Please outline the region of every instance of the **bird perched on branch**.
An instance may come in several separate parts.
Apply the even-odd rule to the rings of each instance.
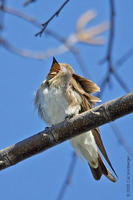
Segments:
[[[53,57],[53,62],[50,70],[45,81],[43,81],[40,87],[37,91],[35,99],[35,105],[38,109],[39,114],[44,121],[50,125],[54,125],[60,122],[65,120],[66,118],[70,118],[76,115],[88,110],[92,108],[92,107],[96,102],[100,102],[100,99],[97,97],[95,97],[91,94],[100,91],[100,88],[96,84],[89,80],[76,74],[73,69],[69,64],[59,63]],[[79,157],[83,156],[87,161],[89,165],[94,178],[97,180],[99,180],[103,174],[111,181],[116,182],[116,179],[106,167],[100,154],[97,148],[99,148],[103,155],[115,174],[117,176],[112,166],[105,149],[102,142],[100,134],[98,128],[95,128],[71,139],[70,141],[75,151]]]

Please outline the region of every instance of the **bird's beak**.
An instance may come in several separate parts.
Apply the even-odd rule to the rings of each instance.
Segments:
[[[59,71],[60,69],[60,65],[55,58],[56,57],[53,57],[53,61],[49,74],[47,76],[48,79],[50,79],[54,77]]]

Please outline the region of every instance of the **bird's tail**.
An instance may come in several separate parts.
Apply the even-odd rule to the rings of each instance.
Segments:
[[[97,180],[100,180],[101,176],[104,175],[111,181],[114,182],[116,182],[116,179],[115,178],[111,173],[106,167],[103,160],[102,159],[99,153],[98,154],[98,167],[96,168],[91,167],[89,163],[88,162],[89,165],[94,178]]]

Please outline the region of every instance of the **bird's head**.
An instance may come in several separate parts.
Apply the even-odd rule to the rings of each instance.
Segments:
[[[62,77],[64,77],[64,81],[65,81],[67,80],[67,84],[71,79],[72,78],[75,82],[76,80],[77,86],[77,87],[81,87],[85,92],[90,94],[91,93],[99,92],[100,90],[100,88],[93,82],[81,76],[80,76],[74,72],[73,68],[68,64],[60,63],[59,64],[53,56],[53,61],[50,71],[47,76],[47,80],[51,80],[55,77],[57,76],[57,78],[64,76]]]
[[[49,80],[56,76],[58,73],[58,75],[62,73],[63,72],[65,73],[63,74],[68,73],[72,75],[74,72],[73,68],[68,64],[62,63],[58,63],[56,59],[54,58],[56,57],[53,57],[53,61],[52,65],[50,69],[50,71],[47,76],[48,81]]]

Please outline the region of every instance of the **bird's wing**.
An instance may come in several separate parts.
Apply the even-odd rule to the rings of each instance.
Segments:
[[[87,93],[92,93],[98,91],[100,91],[100,88],[94,83],[86,79],[75,74],[73,77],[74,80],[72,82],[73,88],[80,94],[82,98],[81,111],[82,112],[86,111],[92,108],[92,104],[94,104],[96,102],[100,101],[100,99],[89,94]],[[105,149],[101,138],[100,133],[98,128],[96,128],[92,130],[93,135],[95,139],[97,145],[104,157],[108,163],[115,174],[117,177],[117,175],[114,169],[113,168],[111,163],[109,159]]]
[[[41,85],[38,89],[35,96],[35,100],[34,103],[35,107],[37,107],[39,99],[39,94],[41,89],[46,87],[46,80],[44,80]]]
[[[93,82],[89,80],[74,73],[73,76],[74,79],[80,84],[84,91],[88,93],[93,93],[101,91],[100,90],[100,88]]]
[[[99,128],[96,128],[92,130],[92,133],[95,139],[95,141],[98,147],[103,155],[105,159],[108,163],[115,174],[117,177],[117,175],[114,169],[113,168],[111,163],[109,159],[103,144],[100,134]]]
[[[93,90],[93,92],[97,90],[95,89],[99,86],[96,86],[96,84],[88,80],[88,86],[90,83],[90,88],[91,88],[89,92],[88,88],[89,90],[89,85],[87,89],[87,86],[86,82],[87,80],[86,78],[85,80],[85,84],[83,80],[81,85],[81,81],[78,80],[80,79],[75,79],[75,75],[73,78],[72,76],[71,83],[71,84],[74,90],[78,93],[79,93],[82,98],[82,101],[83,107],[86,106],[84,109],[85,110],[81,109],[83,110],[81,111],[85,111],[91,109],[92,105],[96,103],[96,102],[100,102],[101,100],[97,97],[91,95],[90,92],[90,91],[92,92]],[[83,85],[85,85],[86,83],[86,89]],[[88,106],[89,104],[89,108]]]

